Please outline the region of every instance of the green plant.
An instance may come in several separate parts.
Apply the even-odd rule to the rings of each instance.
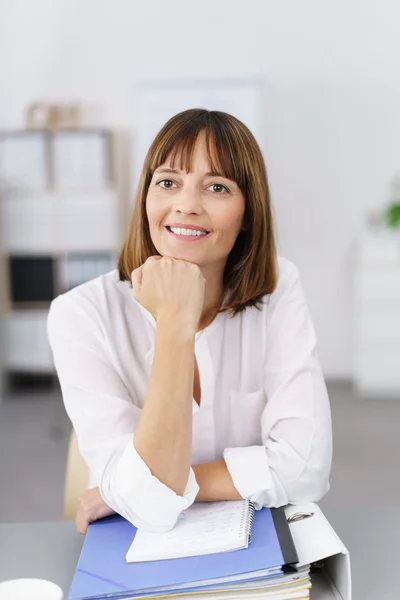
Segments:
[[[400,173],[398,173],[392,181],[390,186],[391,190],[391,200],[385,211],[385,219],[386,223],[389,228],[395,229],[400,227]]]
[[[400,227],[400,201],[399,203],[393,202],[395,203],[390,204],[387,209],[386,212],[386,220],[387,224],[389,227],[394,229]]]

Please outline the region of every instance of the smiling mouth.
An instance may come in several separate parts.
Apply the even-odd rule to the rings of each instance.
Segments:
[[[175,236],[190,239],[196,239],[206,237],[211,232],[205,231],[197,230],[190,228],[183,228],[166,226],[166,228],[169,232]]]

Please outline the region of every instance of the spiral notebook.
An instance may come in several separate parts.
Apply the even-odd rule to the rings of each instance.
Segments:
[[[178,520],[176,525],[170,532],[156,533],[138,530],[132,543],[126,555],[126,562],[132,563],[182,558],[240,550],[247,548],[250,542],[254,516],[254,505],[245,499],[237,501],[226,501],[194,504],[185,511]]]

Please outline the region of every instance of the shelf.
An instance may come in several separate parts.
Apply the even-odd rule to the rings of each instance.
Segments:
[[[104,135],[113,135],[113,130],[108,128],[91,126],[83,128],[77,127],[65,127],[56,129],[54,128],[30,128],[8,129],[0,129],[0,138],[5,137],[18,136],[30,134],[42,134],[54,136],[63,133],[76,133],[85,134],[98,133]]]
[[[47,326],[48,310],[30,310],[15,311],[4,316],[4,328],[6,347],[7,351],[4,357],[6,368],[10,370],[42,372],[52,372],[54,368],[51,350],[47,336]]]
[[[81,191],[47,192],[37,192],[27,197],[5,198],[0,204],[0,215],[2,250],[8,254],[25,253],[45,254],[46,250],[50,254],[74,251],[115,251],[121,244],[119,237],[119,217],[116,191],[108,187],[94,192]]]
[[[94,203],[98,196],[115,193],[115,187],[111,184],[106,183],[101,185],[72,186],[68,187],[54,186],[46,186],[39,188],[27,188],[23,187],[19,188],[15,188],[8,192],[6,191],[0,198],[0,204],[9,201],[11,202],[22,198],[25,201],[34,201],[38,196],[42,198],[47,198],[53,202],[57,202],[60,197],[64,198],[67,196],[73,197],[75,195],[80,196],[84,195],[91,196]]]
[[[9,372],[47,374],[54,373],[53,360],[47,334],[47,317],[52,300],[60,294],[116,268],[118,254],[123,242],[121,232],[125,225],[122,221],[121,195],[125,189],[121,184],[122,168],[115,168],[114,150],[119,148],[114,131],[105,127],[64,127],[59,129],[40,128],[0,129],[0,178],[3,184],[0,199],[0,255],[5,268],[4,281],[0,282],[4,291],[4,310],[1,319],[4,364],[0,367]]]
[[[113,177],[113,139],[111,131],[103,129],[95,129],[68,128],[53,130],[28,129],[16,131],[0,132],[0,169],[3,188],[7,190],[30,189],[40,189],[89,187],[115,184]]]
[[[16,375],[36,375],[40,377],[43,376],[56,375],[56,371],[54,365],[49,365],[48,367],[38,366],[34,364],[19,365],[10,363],[10,364],[6,361],[5,363],[8,373]]]
[[[9,312],[20,311],[33,310],[37,310],[41,311],[50,309],[51,301],[47,302],[12,302],[10,308]]]

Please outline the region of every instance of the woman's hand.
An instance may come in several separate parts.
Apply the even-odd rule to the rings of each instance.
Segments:
[[[189,262],[168,257],[152,256],[140,267],[132,272],[132,282],[134,297],[138,302],[152,314],[157,321],[164,319],[167,321],[176,320],[184,327],[193,327],[196,332],[203,308],[205,289],[205,280],[198,266]]]
[[[78,533],[85,535],[89,524],[94,521],[116,513],[104,501],[101,496],[98,487],[86,491],[79,500],[77,513],[75,521]]]

